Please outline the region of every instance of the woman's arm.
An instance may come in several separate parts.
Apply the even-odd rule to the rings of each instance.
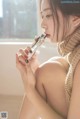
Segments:
[[[20,119],[31,119],[31,116],[30,118],[26,115],[29,114],[26,112],[30,110],[31,109],[27,106],[31,106],[27,104],[31,103],[37,111],[39,115],[40,117],[41,115],[41,119],[63,119],[63,117],[61,116],[52,109],[48,104],[49,103],[46,103],[45,99],[40,95],[36,88],[36,78],[31,68],[30,63],[27,63],[26,65],[25,59],[26,58],[22,56],[24,55],[18,55],[17,53],[16,58],[16,64],[18,69],[19,69],[23,82],[25,90],[25,95],[21,111],[20,118]],[[29,101],[29,103],[26,102]]]
[[[24,95],[21,107],[19,117],[19,119],[38,119],[39,115],[37,111],[33,105],[30,101],[25,94]]]
[[[42,118],[40,119],[65,119],[61,116],[50,107],[50,104],[49,106],[47,102],[46,104],[46,98],[44,92],[43,93],[41,88],[41,94],[39,93],[35,87],[31,87],[29,90],[30,93],[27,93],[25,96],[25,101],[23,103],[22,110],[21,114],[23,118],[24,114],[23,116],[22,112],[25,112],[26,117],[27,117],[27,112],[28,110],[29,112],[30,108],[29,106],[29,111],[28,108],[29,104],[27,104],[27,98],[29,100],[31,104],[33,104],[34,109],[36,109],[38,113],[36,114],[39,114],[35,117],[41,116]],[[39,78],[43,77],[39,75],[39,77],[37,75],[37,78]],[[47,78],[47,76],[46,78],[44,74],[44,79]],[[33,119],[37,119],[39,118],[35,118]],[[32,111],[32,106],[31,109]],[[23,119],[22,117],[21,119]],[[28,118],[26,118],[24,118],[26,119]]]
[[[71,98],[70,105],[68,113],[68,115],[67,119],[80,119],[80,62],[79,62],[76,68],[74,76],[73,85],[72,94]]]
[[[34,93],[31,93],[31,97],[29,101],[27,97],[25,94],[24,98],[20,113],[19,118],[20,119],[39,119],[40,116],[40,119],[65,119],[62,117],[51,108],[46,102],[46,100],[45,102],[37,92],[36,90],[32,89],[33,91],[32,92]]]
[[[45,103],[47,102],[41,97],[37,91],[37,90],[34,89],[36,88],[32,88],[30,92],[31,92],[29,96],[28,94],[28,98],[29,98],[31,102],[35,107],[38,111],[41,118],[42,119],[63,119],[63,117],[62,117],[51,108],[48,104],[49,103]]]

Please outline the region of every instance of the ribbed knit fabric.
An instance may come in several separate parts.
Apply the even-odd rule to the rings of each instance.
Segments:
[[[69,104],[72,91],[73,82],[74,74],[75,69],[80,59],[80,26],[78,29],[74,31],[74,33],[69,36],[65,39],[59,44],[59,51],[62,56],[66,56],[67,58],[67,60],[69,64],[69,66],[65,82],[65,87],[66,95],[67,103]]]

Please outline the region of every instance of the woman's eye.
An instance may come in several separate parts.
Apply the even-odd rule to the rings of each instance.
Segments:
[[[52,17],[52,14],[48,14],[50,15],[46,15],[46,18],[48,18]]]
[[[53,16],[52,14],[50,14],[43,16],[42,14],[41,17],[42,19],[46,17],[47,18],[49,18]]]

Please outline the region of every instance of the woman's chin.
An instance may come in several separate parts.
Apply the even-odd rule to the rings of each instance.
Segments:
[[[51,43],[55,43],[57,41],[54,41],[54,38],[49,35],[48,34],[47,38]]]
[[[53,43],[57,43],[57,41],[55,39],[51,38],[49,38],[50,42]]]

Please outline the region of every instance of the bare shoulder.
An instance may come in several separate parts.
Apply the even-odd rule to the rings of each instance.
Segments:
[[[45,76],[52,76],[52,78],[55,73],[55,76],[58,76],[62,74],[62,75],[66,74],[66,70],[65,66],[66,68],[66,64],[64,60],[65,59],[58,57],[60,58],[54,58],[40,65],[40,66],[37,71],[37,75],[42,76],[40,75]]]
[[[69,66],[69,65],[65,58],[63,57],[54,57],[49,60],[50,61],[57,61],[62,65],[63,65],[64,69],[65,67],[66,72],[67,70]]]

